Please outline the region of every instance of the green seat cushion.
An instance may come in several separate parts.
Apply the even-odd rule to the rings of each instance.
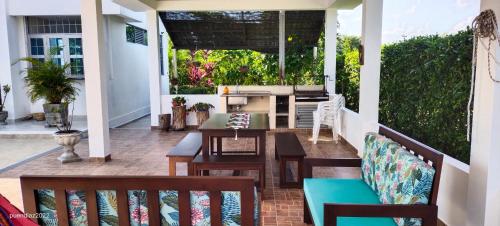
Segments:
[[[310,211],[315,226],[324,226],[324,203],[349,204],[381,204],[377,195],[362,179],[343,179],[321,178],[306,178],[304,181],[304,192]],[[396,226],[396,224],[392,218],[355,217],[339,217],[337,220],[337,226],[367,226],[371,225],[384,226]]]

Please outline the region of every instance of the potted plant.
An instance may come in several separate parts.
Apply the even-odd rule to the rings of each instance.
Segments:
[[[32,102],[42,99],[46,101],[43,107],[45,115],[47,127],[64,126],[68,121],[68,102],[75,99],[78,93],[78,90],[75,86],[76,80],[70,78],[67,73],[70,66],[70,64],[59,65],[53,58],[51,53],[44,61],[29,57],[20,59],[21,61],[25,61],[31,64],[31,67],[28,67],[25,72],[26,76],[24,78],[28,90],[27,92]],[[49,52],[54,53],[61,48],[54,48]]]
[[[69,119],[66,123],[61,126],[57,126],[58,131],[53,134],[54,138],[56,142],[64,148],[64,152],[57,158],[63,163],[65,163],[81,161],[81,158],[74,151],[74,146],[80,142],[81,136],[81,131],[77,130],[72,130],[73,116],[74,105],[73,103],[72,111]],[[73,99],[71,102],[75,101]]]
[[[191,107],[190,106],[189,111],[193,111],[197,113],[196,114],[198,126],[201,126],[209,117],[209,109],[215,108],[214,107],[213,105],[208,103],[198,102]]]
[[[8,112],[6,111],[4,111],[7,94],[9,93],[11,88],[10,87],[9,85],[4,85],[3,87],[2,85],[2,90],[0,90],[0,125],[7,125],[6,120],[8,117]],[[3,93],[3,100],[2,97],[2,91]]]
[[[186,125],[186,105],[185,107],[186,99],[181,96],[177,96],[172,99],[172,104],[173,122],[172,129],[176,131],[183,130],[185,129]]]

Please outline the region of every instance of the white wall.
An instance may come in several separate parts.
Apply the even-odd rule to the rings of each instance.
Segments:
[[[150,113],[148,70],[147,56],[148,52],[147,46],[126,42],[126,25],[123,18],[116,16],[106,16],[104,20],[107,20],[109,30],[105,33],[108,49],[113,54],[109,57],[111,66],[108,71],[110,78],[108,92],[110,126],[112,127],[135,119]]]
[[[8,6],[6,2],[3,0],[0,3],[0,85],[10,85],[12,89],[6,100],[6,109],[9,113],[9,120],[15,119],[23,116],[30,112],[30,108],[29,101],[25,91],[23,78],[21,74],[22,68],[22,63],[13,64],[20,58],[21,46],[19,40],[23,40],[24,35],[23,20],[16,17],[8,16],[6,12]]]
[[[441,179],[438,197],[438,216],[445,224],[452,226],[458,226],[465,225],[467,216],[467,189],[469,173],[469,166],[451,157],[445,155],[444,162],[442,169]],[[342,117],[341,136],[351,144],[358,150],[363,150],[358,141],[364,138],[364,134],[361,134],[361,130],[359,114],[348,109],[344,108],[342,112]]]
[[[221,112],[221,107],[220,96],[216,94],[208,95],[198,95],[192,94],[194,95],[162,95],[161,98],[162,108],[161,110],[162,114],[172,114],[171,103],[173,98],[177,96],[181,96],[185,97],[187,101],[186,104],[187,108],[191,107],[194,104],[198,102],[203,102],[212,104],[215,108],[210,110],[210,113]],[[186,121],[187,125],[197,125],[196,115],[193,111],[187,115]]]
[[[124,18],[117,16],[105,16],[104,22],[105,34],[105,41],[107,49],[108,69],[108,75],[109,79],[108,86],[108,99],[109,109],[110,127],[115,127],[143,116],[149,114],[149,89],[148,80],[147,55],[147,46],[126,42],[125,29],[126,23]],[[80,91],[75,103],[74,115],[79,116],[86,116],[85,85],[85,80],[79,80],[77,87]],[[43,112],[43,101],[39,101],[31,105],[31,112]]]

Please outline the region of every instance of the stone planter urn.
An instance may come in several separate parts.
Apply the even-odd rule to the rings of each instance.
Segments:
[[[172,128],[174,131],[178,131],[183,130],[186,128],[186,106],[184,105],[182,106],[173,106],[172,109],[173,117]]]
[[[46,121],[46,125],[44,126],[49,127],[62,126],[68,123],[68,104],[62,104],[44,104],[43,107],[45,115]]]
[[[208,110],[206,111],[197,111],[196,114],[198,127],[200,127],[209,117],[209,112]]]
[[[59,131],[55,133],[53,135],[56,142],[64,148],[64,152],[57,158],[63,163],[75,162],[83,160],[74,152],[74,146],[80,142],[81,136],[81,132],[77,130],[72,130],[68,131]]]
[[[8,118],[8,112],[6,111],[0,111],[0,125],[7,125],[6,119]]]

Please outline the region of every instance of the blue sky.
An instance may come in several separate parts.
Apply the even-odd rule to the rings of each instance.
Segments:
[[[454,33],[465,28],[468,24],[469,27],[474,17],[479,14],[480,0],[384,0],[382,43],[389,43],[403,40],[404,34],[407,38],[415,36],[434,34],[447,34]],[[362,7],[360,6],[352,10],[340,10],[338,18],[340,24],[339,33],[345,35],[353,35],[360,36],[361,32],[361,27]]]

